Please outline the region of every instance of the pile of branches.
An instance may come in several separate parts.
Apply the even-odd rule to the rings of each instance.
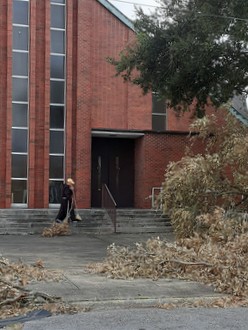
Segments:
[[[43,229],[42,236],[45,237],[63,236],[71,235],[70,227],[68,222],[58,223],[54,222],[50,227],[47,227]]]
[[[197,281],[207,284],[212,285],[216,291],[229,294],[235,297],[239,297],[243,299],[248,299],[248,222],[241,222],[226,218],[222,209],[217,208],[212,214],[208,214],[202,215],[196,219],[199,229],[191,238],[180,239],[173,243],[169,243],[159,238],[150,239],[144,243],[136,243],[134,248],[116,246],[114,243],[108,247],[108,254],[105,260],[101,263],[93,264],[89,265],[89,271],[104,274],[111,278],[122,279],[139,278],[139,277],[156,279],[163,278],[176,278]]]
[[[191,131],[198,134],[191,134],[189,142],[191,143],[187,149],[184,157],[180,160],[176,162],[170,162],[167,167],[165,173],[165,178],[162,184],[162,191],[157,202],[162,206],[164,213],[169,215],[176,236],[181,238],[190,237],[196,229],[196,217],[203,213],[207,213],[212,212],[216,205],[228,210],[235,212],[246,212],[248,208],[248,174],[247,170],[248,156],[248,127],[242,124],[233,116],[229,113],[223,112],[223,123],[220,123],[216,116],[212,115],[201,118],[194,121],[191,126]],[[198,154],[199,148],[203,151]]]
[[[0,257],[0,319],[21,315],[24,315],[31,311],[39,309],[44,309],[54,313],[68,312],[69,307],[65,306],[59,297],[53,297],[45,293],[32,291],[27,288],[28,284],[34,281],[59,281],[61,278],[61,274],[45,269],[41,260],[39,260],[33,265],[28,265],[21,262],[16,263],[12,263],[7,259]]]

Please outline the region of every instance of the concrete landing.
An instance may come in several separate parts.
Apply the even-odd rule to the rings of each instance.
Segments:
[[[45,238],[37,235],[27,236],[10,236],[12,235],[1,236],[0,245],[0,255],[7,258],[11,261],[16,261],[20,259],[26,263],[32,263],[42,258],[45,268],[58,270],[63,273],[63,280],[60,282],[40,282],[34,283],[29,287],[36,291],[41,291],[52,295],[61,297],[66,302],[81,304],[85,306],[100,309],[115,306],[124,306],[128,307],[137,306],[153,306],[159,303],[171,302],[182,299],[209,298],[219,297],[221,295],[214,292],[213,288],[199,283],[174,279],[162,279],[155,281],[150,279],[118,280],[107,278],[105,276],[88,274],[84,266],[89,263],[100,261],[106,256],[106,247],[113,243],[117,245],[132,246],[137,242],[143,242],[152,237],[150,234],[125,234],[91,235],[87,234],[75,235],[61,237]],[[164,234],[159,236],[170,241],[174,239],[172,234]]]

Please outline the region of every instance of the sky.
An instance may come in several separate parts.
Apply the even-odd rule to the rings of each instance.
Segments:
[[[158,6],[158,2],[155,0],[108,0],[108,1],[121,11],[124,15],[131,19],[134,19],[135,17],[135,6],[139,7],[143,7],[142,8],[146,14],[148,14],[153,11],[155,6]]]

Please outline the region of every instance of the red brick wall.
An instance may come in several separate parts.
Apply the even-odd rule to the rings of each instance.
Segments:
[[[191,112],[179,113],[181,114],[179,114],[172,110],[174,109],[167,109],[167,120],[166,124],[167,126],[167,130],[172,131],[178,131],[185,132],[189,130],[189,126],[191,122],[192,124],[192,117],[193,113]]]
[[[7,112],[5,111],[7,107],[7,101],[6,96],[7,86],[7,37],[6,33],[7,27],[7,6],[6,1],[1,1],[0,6],[0,13],[1,11],[0,20],[0,41],[1,39],[0,48],[0,77],[1,75],[0,84],[0,123],[4,123],[4,125],[1,125],[0,134],[0,153],[1,157],[0,168],[0,207],[3,208],[5,207],[6,191],[6,147],[7,125],[6,126],[7,118]]]
[[[12,80],[11,76],[12,72],[11,62],[12,52],[12,22],[10,19],[12,16],[11,6],[8,7],[7,0],[2,0],[0,4],[0,64],[1,62],[0,69],[0,121],[1,125],[0,130],[0,153],[1,157],[0,168],[0,207],[9,207],[11,202],[11,183],[10,179],[11,175],[11,159],[10,155],[11,149],[11,127],[12,117],[11,94],[11,90]]]
[[[50,5],[46,2],[30,2],[30,38],[29,65],[29,117],[29,150],[28,193],[28,204],[30,208],[39,208],[48,207],[48,189],[49,167],[49,110],[50,96],[50,74],[49,70],[50,60],[50,43],[49,41],[50,31],[48,22],[50,18]]]
[[[120,52],[127,44],[133,40],[135,36],[133,31],[125,25],[116,17],[107,10],[106,8],[96,1],[92,1],[93,10],[92,25],[91,63],[92,65],[92,111],[91,124],[93,128],[124,129],[134,129],[138,130],[151,129],[151,96],[144,97],[140,88],[136,86],[124,83],[122,77],[115,77],[115,68],[107,62],[105,58],[110,57],[118,58]]]
[[[72,134],[74,144],[72,154],[72,175],[76,182],[78,207],[90,207],[91,168],[90,164],[91,160],[91,132],[90,128],[91,114],[92,77],[92,11],[94,2],[86,0],[81,0],[74,8],[74,17],[76,18],[74,34],[75,33],[77,49],[77,55],[72,59],[75,64],[74,72],[77,84],[75,91],[75,99],[77,103],[74,102],[72,111],[75,112],[72,124],[72,129],[70,133],[70,127],[67,127],[67,134]]]
[[[118,57],[120,52],[128,43],[133,41],[135,37],[134,33],[116,17],[97,1],[82,0],[74,2],[73,31],[73,45],[68,39],[68,51],[72,56],[73,62],[72,77],[73,85],[72,92],[73,98],[71,112],[69,105],[67,109],[69,117],[72,112],[71,126],[67,124],[67,140],[72,139],[72,168],[71,175],[76,179],[78,201],[79,207],[90,207],[91,173],[91,129],[151,130],[152,110],[151,95],[143,96],[139,87],[124,83],[122,78],[116,77],[114,67],[107,63],[106,58],[110,56]],[[151,187],[160,185],[163,179],[165,167],[172,160],[179,160],[184,153],[186,143],[185,139],[187,135],[163,135],[149,134],[143,139],[137,140],[136,159],[135,207],[150,207],[150,200],[146,199],[151,193]],[[168,130],[187,131],[191,114],[186,114],[181,118],[175,117],[175,113],[170,111],[167,118]],[[69,88],[67,90],[67,98],[70,98]],[[68,144],[68,152],[70,152],[70,144]],[[67,163],[71,162],[69,156]],[[68,63],[70,67],[70,58]]]
[[[160,187],[164,179],[165,170],[168,164],[172,161],[179,161],[184,155],[186,146],[189,145],[189,141],[188,134],[170,133],[159,134],[153,133],[147,133],[143,138],[136,140],[135,165],[135,207],[140,208],[151,208],[151,200],[150,196],[152,191],[152,187]],[[202,146],[200,142],[195,144],[194,151],[196,153],[202,151]]]
[[[134,33],[114,16],[106,8],[96,1],[83,0],[74,2],[73,27],[73,44],[68,40],[68,51],[72,57],[68,61],[69,69],[73,60],[72,75],[72,106],[67,102],[69,121],[67,117],[67,152],[71,153],[72,164],[69,173],[76,181],[78,207],[90,207],[91,173],[91,128],[117,129],[126,130],[130,129],[141,130],[151,128],[151,96],[143,97],[140,88],[123,83],[122,78],[115,78],[114,67],[105,61],[108,56],[117,56],[127,42],[133,39]],[[67,85],[67,98],[70,98],[70,89]],[[67,174],[69,168],[70,156],[67,161]]]
[[[115,76],[115,68],[106,61],[106,57],[113,57],[118,59],[121,51],[129,44],[135,40],[135,35],[133,31],[125,25],[116,17],[107,10],[106,8],[96,1],[91,1],[92,7],[92,21],[91,48],[92,84],[91,107],[91,128],[139,130],[151,130],[152,120],[152,105],[151,94],[144,96],[140,87],[124,82],[122,78]],[[188,112],[177,115],[172,109],[168,109],[167,118],[167,130],[185,132],[189,130],[189,125],[192,121],[194,112]]]
[[[174,109],[167,109],[167,130],[172,131],[186,132],[189,131],[189,127],[191,123],[196,119],[195,115],[194,106],[191,106],[191,110],[188,112],[183,112],[179,114],[174,111],[172,110]],[[209,115],[213,114],[217,117],[219,124],[223,123],[224,117],[221,109],[216,110],[213,106],[209,105],[205,107],[206,114]]]
[[[118,57],[120,51],[135,38],[134,32],[130,29],[96,0],[72,0],[67,2],[67,56],[66,99],[67,112],[66,117],[66,143],[65,176],[75,178],[79,208],[90,207],[91,173],[91,128],[151,131],[152,112],[151,95],[143,96],[140,88],[123,82],[121,77],[116,78],[114,67],[105,61],[108,56]],[[28,186],[29,192],[29,208],[39,208],[48,207],[49,163],[49,145],[50,61],[50,1],[31,1],[30,36],[30,79],[29,156]],[[1,0],[0,5],[0,77],[0,153],[2,161],[0,163],[0,207],[11,207],[11,116],[12,110],[11,99],[12,69],[11,65],[12,53],[12,16],[10,0]],[[165,168],[169,161],[180,159],[187,143],[186,134],[159,134],[147,133],[144,138],[136,139],[135,168],[135,207],[150,207],[151,203],[149,197],[152,186],[160,186],[163,180]],[[167,130],[188,131],[189,115],[185,114],[180,120],[173,112],[169,112],[167,118]]]

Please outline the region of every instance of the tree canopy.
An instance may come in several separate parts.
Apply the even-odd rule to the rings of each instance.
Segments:
[[[247,93],[248,79],[248,1],[244,0],[160,0],[161,5],[153,15],[146,15],[140,8],[137,12],[137,19],[134,23],[137,39],[121,51],[119,59],[109,58],[109,61],[116,67],[116,74],[122,76],[124,79],[140,86],[145,93],[152,91],[169,101],[169,105],[179,110],[186,110],[195,98],[198,102],[198,108],[203,109],[210,99],[214,106],[218,107],[229,100],[235,94]]]

